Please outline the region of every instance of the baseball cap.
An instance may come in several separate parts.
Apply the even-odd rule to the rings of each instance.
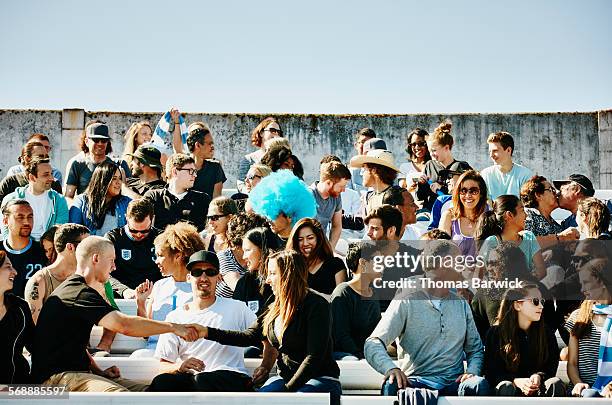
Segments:
[[[107,125],[102,123],[95,123],[90,125],[86,129],[86,137],[93,139],[110,139],[109,133],[109,129]]]
[[[555,188],[559,189],[562,185],[573,182],[578,184],[582,188],[583,194],[590,197],[594,195],[595,191],[592,183],[586,176],[579,174],[573,174],[568,177],[568,179],[558,180],[553,181]]]
[[[193,266],[198,263],[207,263],[213,265],[216,269],[220,269],[219,261],[217,255],[213,252],[208,251],[204,250],[201,250],[189,256],[189,260],[186,266],[189,272],[191,271]]]
[[[127,155],[137,158],[140,161],[145,165],[151,167],[156,167],[162,169],[162,165],[160,161],[161,157],[161,152],[155,147],[149,144],[140,145],[134,153],[128,153]]]

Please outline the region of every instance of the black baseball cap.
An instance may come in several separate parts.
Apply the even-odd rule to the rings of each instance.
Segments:
[[[553,181],[555,188],[559,189],[562,185],[573,182],[578,184],[581,188],[584,195],[591,197],[595,194],[595,190],[591,181],[586,176],[579,174],[572,174],[567,179],[561,180],[557,180]]]
[[[213,252],[208,251],[202,250],[191,255],[188,262],[186,266],[189,272],[195,264],[200,263],[207,263],[213,265],[218,271],[220,267],[219,262],[217,255]]]
[[[109,133],[109,129],[107,125],[102,123],[95,123],[90,125],[86,129],[86,136],[91,139],[110,139]]]
[[[134,153],[128,153],[127,155],[137,158],[141,162],[145,165],[150,167],[154,167],[162,169],[162,165],[160,161],[161,157],[161,153],[158,149],[153,146],[149,144],[140,145]]]

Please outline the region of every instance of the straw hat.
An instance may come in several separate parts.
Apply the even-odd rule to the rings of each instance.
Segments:
[[[399,168],[396,166],[392,152],[388,150],[379,149],[375,149],[367,152],[367,154],[363,155],[354,156],[350,161],[350,167],[362,167],[365,163],[372,164],[376,164],[387,167],[397,172],[400,172]]]

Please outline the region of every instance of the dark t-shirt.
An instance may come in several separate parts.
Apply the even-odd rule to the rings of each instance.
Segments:
[[[143,183],[140,179],[135,177],[131,177],[126,180],[126,183],[129,188],[136,193],[142,196],[150,189],[156,189],[163,188],[167,185],[163,180],[159,179],[147,183]]]
[[[266,281],[260,279],[258,275],[251,272],[247,272],[238,280],[232,296],[233,299],[244,302],[257,316],[261,315],[273,300],[274,299],[272,290],[269,284],[265,284],[262,293],[260,287],[261,287],[261,283]]]
[[[205,192],[207,194],[212,198],[215,184],[220,182],[224,183],[227,179],[220,163],[215,160],[205,160],[204,164],[200,170],[198,170],[196,179],[192,188],[194,190]]]
[[[203,230],[206,224],[206,216],[208,211],[208,207],[211,200],[208,194],[192,189],[180,200],[174,195],[167,188],[150,190],[145,194],[144,198],[148,200],[153,204],[154,208],[155,217],[153,226],[158,229],[163,230],[167,225],[176,223],[180,221],[186,221],[194,225],[199,231]]]
[[[69,161],[66,184],[76,186],[77,188],[75,195],[83,193],[87,187],[91,179],[94,170],[100,163],[96,164],[87,156],[82,153],[81,152]],[[127,178],[131,176],[131,172],[126,162],[122,160],[117,161],[107,156],[104,162],[109,162],[119,164],[125,173]]]
[[[43,307],[38,319],[37,327],[32,356],[32,377],[34,382],[41,383],[56,373],[67,371],[87,372],[90,366],[90,362],[86,352],[92,328],[106,315],[114,310],[97,291],[86,284],[82,275],[74,274],[66,279],[49,297]]]
[[[333,257],[324,262],[317,272],[314,274],[308,273],[308,284],[310,288],[321,293],[329,295],[332,293],[336,286],[335,275],[343,270],[346,274],[346,267],[341,259]]]
[[[26,283],[35,273],[47,265],[47,259],[45,254],[39,243],[30,238],[29,244],[23,249],[19,250],[15,250],[10,247],[7,240],[2,241],[0,245],[0,250],[5,251],[13,267],[17,272],[12,291],[16,295],[23,298]]]
[[[125,227],[113,229],[104,236],[113,242],[116,257],[115,261],[116,269],[110,274],[113,278],[131,289],[135,289],[136,287],[147,279],[154,282],[162,278],[159,268],[155,263],[156,256],[153,241],[161,232],[154,228],[145,239],[141,241],[135,241],[126,232]]]

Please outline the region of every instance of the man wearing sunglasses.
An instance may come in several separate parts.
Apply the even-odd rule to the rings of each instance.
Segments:
[[[585,198],[594,196],[595,192],[593,185],[589,178],[580,174],[571,174],[568,179],[552,181],[558,192],[557,197],[560,208],[570,211],[572,214],[561,222],[561,225],[564,230],[573,227],[577,227],[576,216],[578,205]]]
[[[152,226],[154,218],[153,207],[149,201],[143,199],[131,200],[128,205],[126,213],[127,224],[123,227],[115,228],[104,236],[111,241],[115,248],[115,262],[116,268],[111,274],[110,281],[116,296],[128,299],[136,297],[135,288],[147,280],[153,283],[162,278],[160,271],[155,262],[155,255],[154,240],[161,232]]]
[[[64,194],[67,198],[72,199],[77,194],[83,193],[87,187],[91,179],[93,172],[98,165],[107,161],[113,163],[119,164],[127,177],[131,177],[131,173],[127,163],[123,160],[116,162],[108,156],[112,151],[110,133],[109,127],[101,121],[91,122],[86,124],[81,144],[81,152],[69,160],[66,169],[67,176]]]
[[[154,377],[148,391],[166,391],[239,392],[252,390],[252,380],[244,365],[244,348],[223,345],[203,338],[189,344],[172,334],[167,333],[160,336],[154,356],[160,360],[160,368],[164,373]],[[189,273],[186,278],[192,286],[193,300],[183,308],[178,308],[166,317],[167,322],[184,322],[228,330],[242,331],[251,326],[256,320],[255,314],[242,302],[215,295],[216,284],[221,280],[218,258],[215,253],[202,250],[190,256],[187,266]]]

